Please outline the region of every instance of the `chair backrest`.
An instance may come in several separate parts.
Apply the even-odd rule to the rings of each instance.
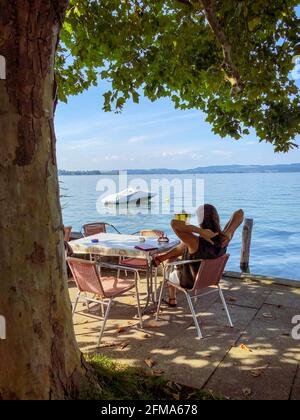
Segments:
[[[66,227],[64,227],[64,241],[69,242],[70,240],[72,229],[72,227],[70,226]]]
[[[72,274],[78,288],[82,292],[86,292],[95,294],[99,294],[101,297],[105,297],[105,293],[102,285],[100,277],[97,271],[96,262],[93,262],[76,258],[68,258],[67,260]]]
[[[157,238],[163,236],[164,236],[164,232],[160,230],[155,230],[155,229],[153,230],[141,230],[140,232],[140,236],[152,238]]]
[[[204,260],[201,263],[195,282],[193,290],[199,290],[207,288],[211,286],[217,286],[222,278],[226,265],[229,259],[230,255],[227,254],[223,256],[216,259]]]
[[[88,236],[96,235],[102,233],[106,233],[106,224],[104,223],[89,223],[91,224],[87,224],[83,225],[82,230],[82,232],[85,237]]]

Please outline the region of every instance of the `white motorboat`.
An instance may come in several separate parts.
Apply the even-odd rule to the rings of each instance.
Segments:
[[[113,194],[106,197],[102,200],[102,203],[106,205],[111,205],[109,204],[115,205],[122,204],[135,203],[138,205],[142,203],[143,202],[149,201],[158,194],[154,193],[153,193],[149,191],[145,191],[137,189],[132,188],[128,188],[128,189],[122,191],[116,194]]]

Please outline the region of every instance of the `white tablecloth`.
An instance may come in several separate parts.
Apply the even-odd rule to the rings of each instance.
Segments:
[[[120,256],[129,257],[146,258],[148,259],[155,255],[167,252],[179,245],[180,241],[178,240],[171,240],[167,243],[159,243],[156,238],[145,238],[145,242],[140,242],[138,236],[134,235],[112,234],[102,233],[97,235],[86,237],[69,242],[70,247],[75,254],[98,254],[104,256]],[[145,246],[145,245],[157,248],[154,250],[141,250],[134,248],[137,246]],[[99,243],[92,243],[92,239],[98,239]]]

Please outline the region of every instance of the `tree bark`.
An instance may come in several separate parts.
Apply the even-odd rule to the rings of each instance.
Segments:
[[[85,363],[76,343],[71,316],[71,308],[67,287],[64,254],[61,212],[59,202],[54,130],[53,121],[55,96],[54,63],[59,33],[68,1],[64,0],[0,0],[0,54],[6,58],[6,80],[0,80],[0,257],[1,270],[0,291],[0,314],[6,318],[7,336],[5,341],[0,340],[0,399],[67,399],[85,397],[97,386],[94,377]]]
[[[227,36],[218,19],[213,0],[198,0],[194,3],[193,1],[185,0],[176,0],[180,3],[190,8],[194,7],[196,3],[200,6],[201,10],[203,8],[205,15],[207,21],[211,29],[222,48],[223,54],[224,59],[222,65],[223,71],[224,69],[226,79],[231,83],[232,88],[231,92],[233,97],[234,96],[244,91],[245,86],[243,82],[240,74],[233,60],[232,55],[232,46]]]
[[[222,48],[223,52],[224,61],[222,66],[225,72],[227,80],[231,83],[232,87],[232,95],[234,96],[240,93],[244,90],[244,84],[232,58],[232,46],[223,29],[218,19],[214,5],[214,0],[199,0],[200,4],[203,6],[206,18],[212,30],[220,44]]]

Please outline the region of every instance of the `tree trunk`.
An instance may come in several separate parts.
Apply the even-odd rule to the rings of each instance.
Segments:
[[[0,265],[1,269],[0,292],[0,316],[5,316],[7,333],[6,340],[0,340],[0,399],[64,399],[85,397],[96,384],[93,376],[84,361],[76,343],[71,316],[71,308],[67,287],[63,245],[62,222],[59,200],[53,120],[55,98],[54,61],[59,34],[68,0],[0,0],[0,54],[6,58],[6,80],[0,80]]]

